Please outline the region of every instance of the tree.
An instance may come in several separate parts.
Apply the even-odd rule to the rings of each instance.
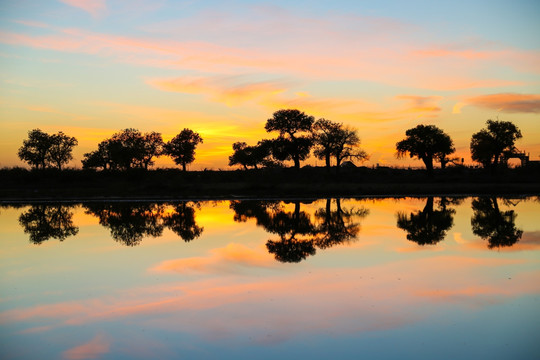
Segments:
[[[274,113],[272,118],[268,119],[265,128],[267,132],[275,131],[279,132],[279,137],[273,141],[273,155],[278,161],[293,160],[295,169],[300,169],[300,162],[306,159],[309,155],[313,142],[312,137],[306,134],[311,132],[314,121],[314,117],[305,114],[305,113],[295,109],[289,109],[285,110],[279,110]]]
[[[163,142],[161,134],[156,132],[149,133],[145,133],[143,137],[143,145],[142,164],[145,169],[154,164],[153,158],[161,155],[163,151],[164,142]]]
[[[75,146],[79,144],[76,138],[68,136],[62,132],[59,132],[50,136],[49,140],[50,144],[49,150],[46,156],[47,161],[53,164],[60,170],[61,170],[63,164],[67,163],[73,159],[72,151]]]
[[[258,141],[258,144],[254,146],[249,146],[244,142],[237,142],[232,145],[234,151],[233,155],[229,156],[229,166],[239,165],[243,166],[246,171],[250,166],[256,169],[260,166],[270,166],[275,164],[270,158],[272,151],[272,143],[268,140]]]
[[[497,168],[501,155],[506,151],[512,151],[514,148],[515,141],[523,137],[522,136],[521,132],[513,123],[506,121],[500,121],[486,120],[487,129],[483,129],[472,135],[470,146],[472,160],[480,163],[486,168],[490,167]]]
[[[185,128],[174,138],[164,145],[164,153],[172,157],[177,165],[182,165],[183,171],[186,171],[186,165],[192,163],[195,159],[195,150],[198,144],[203,142],[202,136],[190,129]]]
[[[428,173],[432,173],[433,169],[433,159],[445,159],[447,155],[454,153],[455,151],[451,138],[439,128],[433,125],[419,125],[414,128],[406,130],[406,138],[396,143],[397,157],[402,159],[408,152],[411,158],[416,157],[424,162]],[[442,161],[440,165],[444,166]]]
[[[326,119],[318,119],[313,126],[313,134],[315,145],[315,149],[314,153],[317,158],[321,159],[325,159],[326,167],[330,169],[330,164],[331,157],[335,157],[336,161],[336,171],[339,171],[342,161],[347,158],[351,159],[364,160],[368,159],[368,154],[364,151],[359,149],[360,140],[356,130],[345,127],[340,123],[335,123]]]
[[[28,139],[23,141],[23,146],[18,151],[18,157],[22,160],[26,162],[32,167],[36,169],[44,169],[47,164],[47,158],[51,144],[51,136],[39,129],[34,129],[28,132]]]
[[[103,141],[98,145],[98,150],[84,154],[83,164],[83,168],[121,169],[125,170],[133,168],[142,168],[146,169],[154,163],[153,158],[162,154],[163,150],[163,141],[160,133],[152,132],[143,134],[137,129],[129,128],[116,133],[110,138]]]
[[[171,229],[175,233],[181,237],[186,243],[197,238],[200,237],[204,229],[204,228],[197,225],[195,218],[195,209],[186,202],[182,202],[175,205],[174,211],[164,216],[164,225]],[[195,205],[201,207],[196,202]]]

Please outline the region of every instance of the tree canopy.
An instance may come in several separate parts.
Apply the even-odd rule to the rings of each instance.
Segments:
[[[244,142],[237,142],[232,145],[234,153],[229,157],[229,166],[239,165],[244,167],[245,170],[251,167],[256,169],[260,166],[275,166],[276,162],[271,159],[272,151],[272,142],[268,140],[263,140],[258,142],[256,146],[249,146]]]
[[[423,161],[426,167],[427,171],[431,173],[433,169],[433,159],[443,159],[447,156],[455,152],[453,142],[450,137],[439,128],[433,125],[419,125],[406,131],[406,138],[396,143],[397,157],[402,158],[408,153],[411,158],[415,157]]]
[[[265,128],[267,132],[277,131],[279,134],[278,138],[273,140],[273,155],[275,159],[280,161],[293,160],[295,168],[300,169],[300,162],[309,157],[310,151],[314,141],[310,135],[314,121],[314,117],[305,114],[305,113],[295,109],[287,109],[285,110],[279,110],[274,113],[272,118],[268,119]]]
[[[506,151],[513,151],[515,142],[522,137],[521,131],[511,122],[507,121],[502,121],[486,120],[487,129],[482,129],[478,132],[472,135],[470,146],[472,160],[480,163],[487,168],[491,167],[495,168],[498,166],[501,155]]]
[[[336,123],[323,118],[316,121],[313,126],[313,136],[315,148],[314,155],[320,159],[324,159],[327,168],[331,167],[331,159],[333,156],[336,160],[336,169],[339,170],[341,163],[344,159],[359,160],[363,161],[369,158],[366,152],[359,148],[360,141],[356,130],[343,126],[341,123]]]
[[[43,169],[49,166],[55,167],[61,169],[63,165],[68,163],[73,158],[72,153],[73,149],[78,143],[76,138],[68,136],[61,131],[56,134],[50,135],[38,129],[34,129],[28,132],[28,139],[23,141],[23,145],[19,148],[18,153],[19,158],[27,163],[32,167],[38,169]]]
[[[182,166],[183,171],[186,171],[186,165],[192,163],[195,159],[195,151],[198,144],[203,142],[202,136],[190,129],[185,128],[180,133],[167,143],[164,146],[164,153],[172,157],[175,163]]]

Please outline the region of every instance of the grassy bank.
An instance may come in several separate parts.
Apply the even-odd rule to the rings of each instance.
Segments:
[[[199,171],[183,172],[177,169],[137,170],[122,172],[101,172],[81,170],[66,170],[61,172],[53,170],[32,171],[23,169],[0,169],[0,200],[51,199],[137,198],[180,198],[184,199],[254,197],[313,197],[346,196],[351,197],[371,195],[393,195],[398,196],[440,194],[506,194],[511,195],[540,194],[540,171],[536,169],[506,169],[494,175],[482,169],[454,168],[436,171],[432,176],[428,176],[424,170],[385,168],[362,168],[342,169],[337,175],[334,169],[330,172],[323,168],[304,168],[299,171],[288,168],[241,171]]]

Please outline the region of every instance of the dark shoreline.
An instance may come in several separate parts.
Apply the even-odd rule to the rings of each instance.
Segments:
[[[388,197],[414,197],[450,195],[455,196],[540,196],[540,171],[536,169],[506,169],[494,175],[482,169],[454,168],[436,171],[431,177],[423,170],[384,168],[363,168],[341,169],[338,175],[333,168],[330,172],[323,168],[304,168],[299,171],[288,168],[241,171],[201,171],[183,172],[176,169],[161,169],[146,171],[137,170],[125,172],[101,172],[77,170],[53,171],[32,171],[21,169],[0,169],[0,199],[1,203],[32,201],[50,202],[113,201],[172,201],[195,200],[260,199],[290,199]]]

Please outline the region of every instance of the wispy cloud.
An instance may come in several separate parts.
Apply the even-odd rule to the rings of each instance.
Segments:
[[[63,358],[69,360],[95,359],[108,352],[110,348],[110,343],[104,334],[98,334],[92,339],[86,343],[72,348],[67,350],[63,352]]]
[[[466,102],[471,105],[508,113],[540,113],[540,94],[527,94],[505,93],[497,94],[485,95],[469,98]]]
[[[61,2],[70,6],[75,7],[82,10],[87,12],[94,17],[99,17],[105,14],[107,10],[106,1],[104,0],[60,0]]]

